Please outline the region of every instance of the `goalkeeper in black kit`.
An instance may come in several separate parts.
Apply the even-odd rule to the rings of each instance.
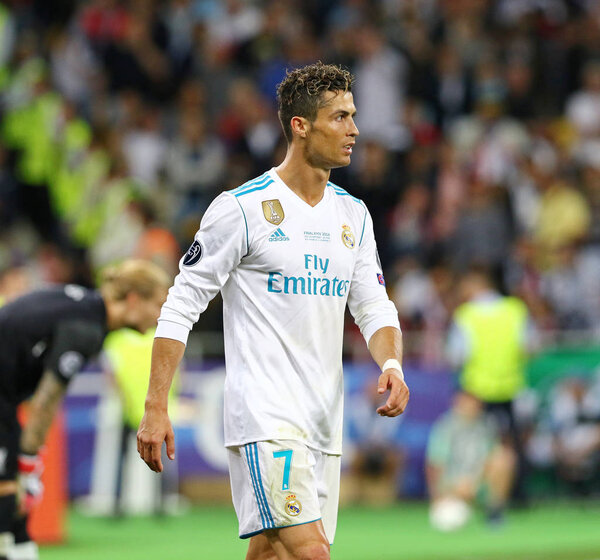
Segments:
[[[30,539],[26,529],[27,514],[40,498],[43,489],[40,479],[43,467],[39,454],[54,416],[60,405],[70,380],[79,372],[88,360],[100,351],[106,334],[110,331],[125,327],[144,332],[155,325],[171,279],[157,266],[147,261],[131,260],[105,270],[98,292],[76,285],[56,285],[27,294],[0,308],[0,560],[38,560],[37,546]],[[28,422],[22,428],[17,419],[17,405],[30,398]]]

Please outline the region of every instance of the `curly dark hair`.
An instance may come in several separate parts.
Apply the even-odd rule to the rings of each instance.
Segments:
[[[292,132],[290,122],[294,116],[301,116],[312,122],[316,119],[318,110],[323,106],[323,94],[327,91],[350,92],[354,76],[348,71],[336,65],[319,62],[287,72],[286,77],[277,87],[278,113],[288,144],[292,141]]]

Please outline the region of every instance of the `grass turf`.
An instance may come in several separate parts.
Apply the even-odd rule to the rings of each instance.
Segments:
[[[428,525],[426,505],[419,503],[402,503],[390,508],[378,509],[353,507],[340,510],[336,540],[331,553],[332,560],[507,560],[600,560],[600,503],[580,505],[574,504],[557,504],[509,512],[504,526],[492,530],[476,515],[463,530],[448,534],[435,532]],[[207,507],[193,508],[184,515],[166,518],[152,518],[140,517],[120,519],[88,518],[72,510],[69,515],[68,542],[61,545],[49,545],[41,548],[40,560],[209,560],[235,560],[244,559],[247,543],[236,538],[237,523],[231,507]]]

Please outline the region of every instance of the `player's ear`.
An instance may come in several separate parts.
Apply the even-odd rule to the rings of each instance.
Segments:
[[[309,127],[309,121],[303,117],[297,116],[293,116],[290,122],[290,125],[293,133],[298,136],[302,138],[306,138]]]

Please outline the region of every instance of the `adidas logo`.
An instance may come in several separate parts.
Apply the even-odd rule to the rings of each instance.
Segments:
[[[290,238],[280,229],[282,228],[277,228],[270,236],[268,240],[270,242],[285,241],[289,241]]]

